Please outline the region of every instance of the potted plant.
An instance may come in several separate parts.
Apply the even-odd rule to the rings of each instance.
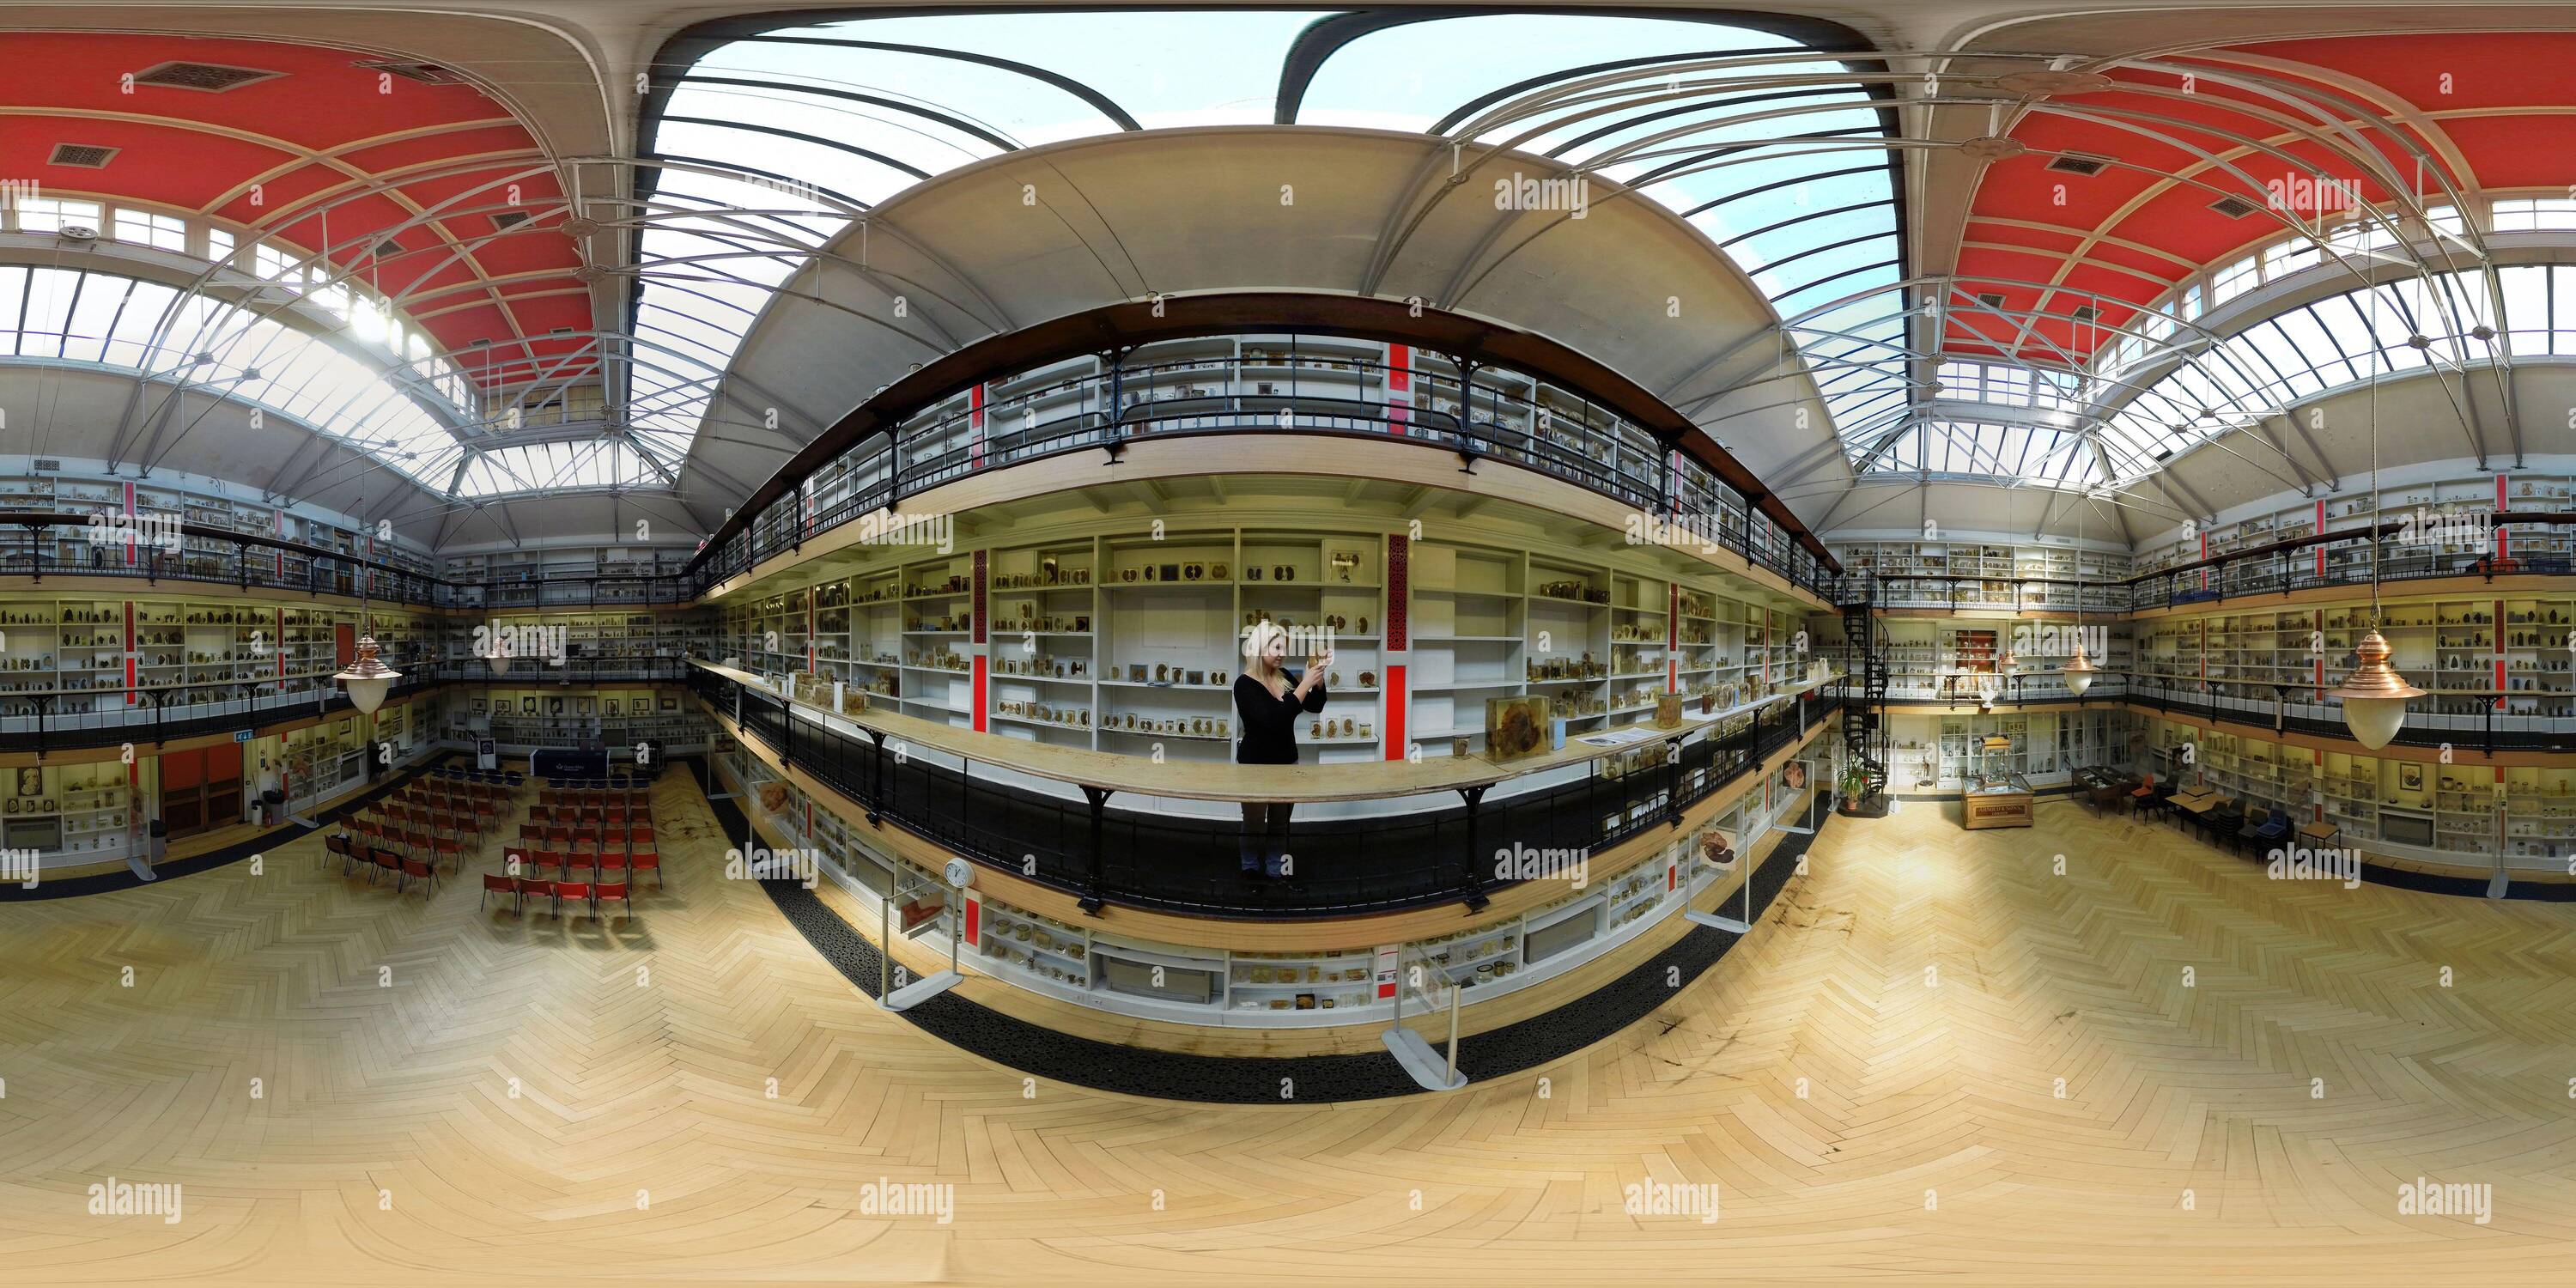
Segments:
[[[1839,779],[1838,788],[1846,811],[1857,811],[1869,789],[1868,779],[1862,768],[1855,763],[1845,767]]]

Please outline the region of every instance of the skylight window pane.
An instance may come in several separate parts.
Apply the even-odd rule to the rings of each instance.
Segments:
[[[21,330],[20,355],[31,357],[61,357],[62,339],[80,285],[81,273],[48,268],[33,270]]]
[[[93,276],[87,282],[68,321],[62,356],[79,361],[99,361],[115,321],[123,306],[131,279]]]
[[[26,292],[28,269],[12,266],[0,266],[0,348],[14,354],[17,350],[16,342]]]
[[[2222,304],[2237,295],[2251,289],[2259,283],[2260,277],[2257,257],[2250,255],[2214,272],[2210,289],[2210,297],[2213,304]]]
[[[177,289],[157,283],[137,281],[130,284],[125,306],[114,325],[114,333],[106,346],[102,360],[112,365],[135,369],[150,369],[162,365],[147,346],[166,311],[178,298]]]
[[[2323,250],[2317,243],[2305,237],[2295,237],[2273,245],[2264,252],[2265,278],[2275,278],[2318,266],[2323,261]]]
[[[102,209],[100,203],[25,195],[15,197],[17,228],[21,232],[42,234],[57,233],[67,227],[99,228]]]
[[[118,207],[115,212],[111,236],[118,241],[168,250],[186,251],[187,224],[178,216]]]
[[[300,263],[303,256],[263,242],[253,247],[253,273],[264,280],[278,283],[292,290],[301,290],[305,278]]]

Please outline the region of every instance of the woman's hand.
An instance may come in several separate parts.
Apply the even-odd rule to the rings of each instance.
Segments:
[[[1324,685],[1328,668],[1333,656],[1328,652],[1309,657],[1307,667],[1295,689],[1295,696],[1302,701],[1314,689]]]

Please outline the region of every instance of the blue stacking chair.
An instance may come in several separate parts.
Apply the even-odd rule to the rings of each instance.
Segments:
[[[2290,819],[2284,810],[2278,807],[2271,807],[2262,823],[2246,831],[2244,835],[2249,844],[2260,846],[2278,846],[2287,840],[2291,830]]]

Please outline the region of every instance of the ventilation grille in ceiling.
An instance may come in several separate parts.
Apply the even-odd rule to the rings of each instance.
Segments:
[[[2004,306],[2005,300],[2004,294],[2000,292],[1980,292],[1975,295],[1979,302],[1987,307],[2000,310]]]
[[[37,472],[61,472],[63,463],[57,458],[34,458],[31,462],[31,469]]]
[[[2098,175],[2108,164],[2107,158],[2081,154],[2070,153],[2061,155],[2050,161],[2046,169],[2088,177]]]
[[[2236,196],[2229,196],[2212,203],[2209,208],[2231,219],[2241,219],[2256,213],[2260,208],[2248,199]]]
[[[438,85],[454,85],[466,83],[465,78],[437,64],[399,61],[363,61],[354,65],[364,70],[384,72],[427,84]]]
[[[2083,305],[2072,309],[2071,318],[2076,322],[2087,323],[2095,321],[2098,317],[2098,309],[2092,305]]]
[[[503,211],[494,213],[491,217],[497,230],[506,230],[527,222],[532,216],[526,211]]]
[[[133,74],[133,82],[138,85],[220,93],[249,84],[282,76],[282,72],[251,68],[181,61],[169,61]]]
[[[50,165],[98,169],[104,168],[121,149],[112,146],[56,143],[48,159]]]

